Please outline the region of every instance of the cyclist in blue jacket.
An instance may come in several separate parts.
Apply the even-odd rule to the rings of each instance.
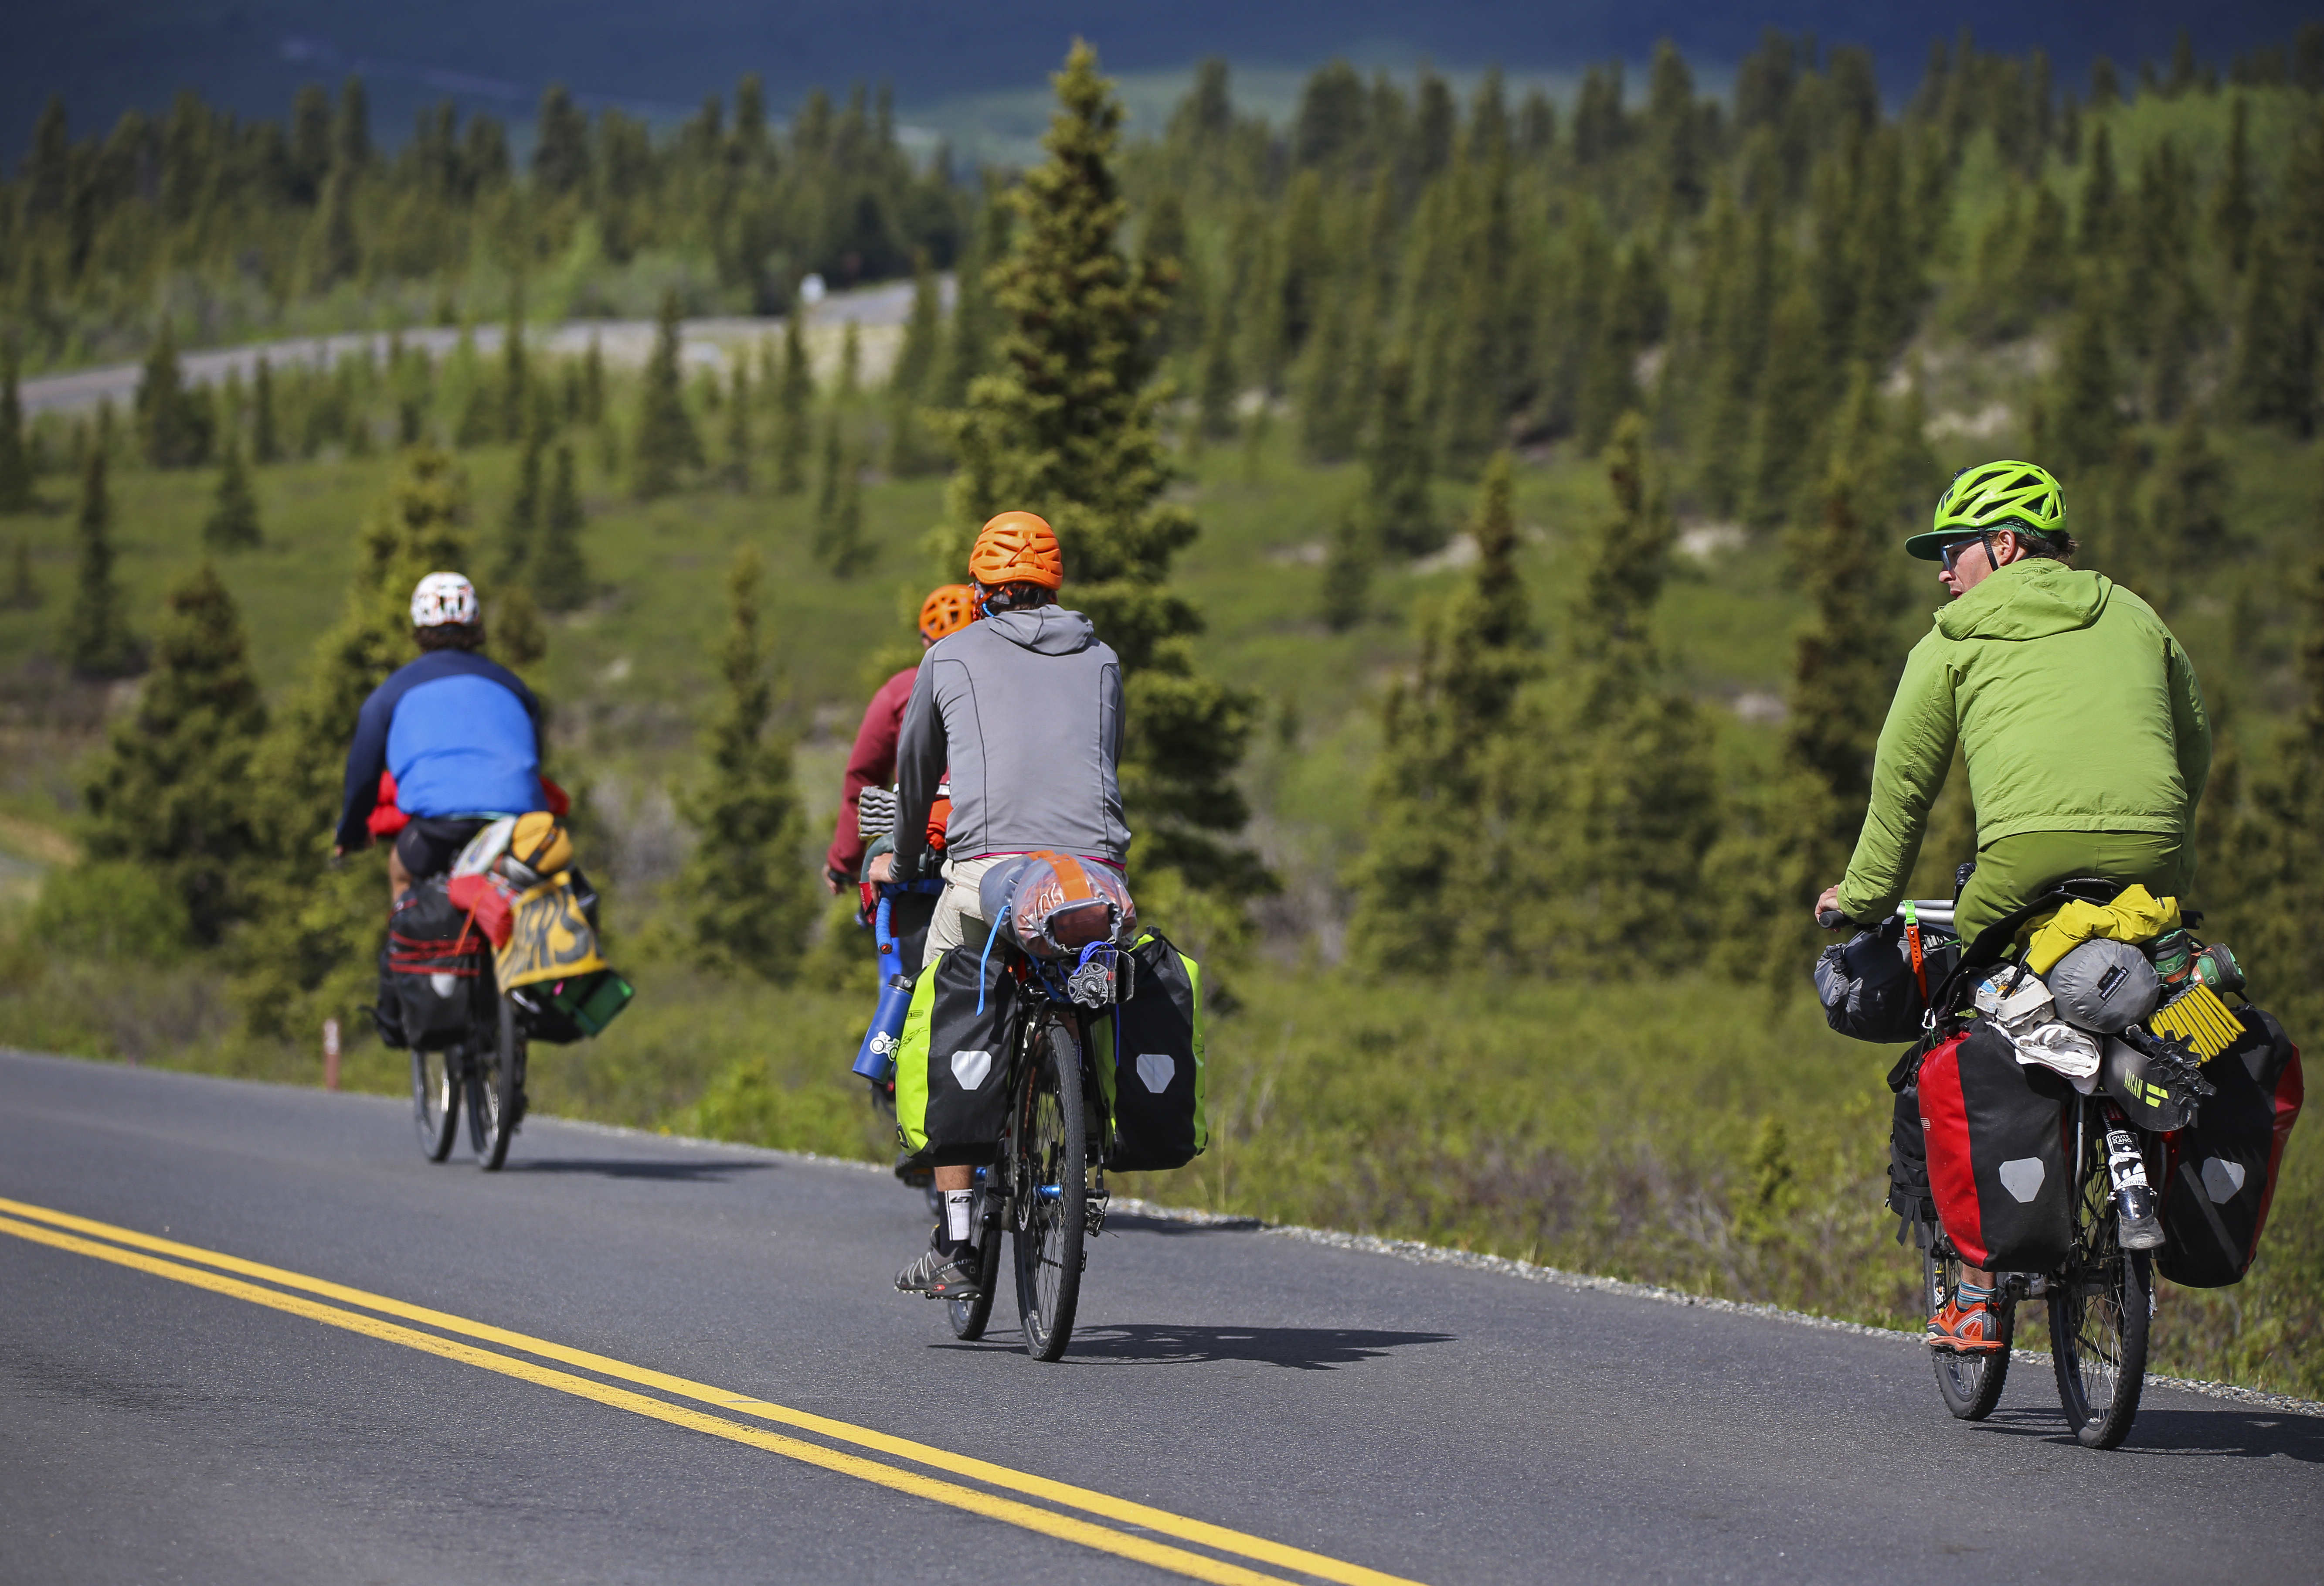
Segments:
[[[420,580],[410,601],[414,639],[423,653],[376,687],[362,707],[346,765],[345,798],[333,854],[368,845],[383,770],[392,774],[396,805],[408,818],[395,837],[389,862],[392,902],[420,879],[444,872],[478,830],[493,819],[549,808],[540,773],[540,704],[514,673],[478,653],[484,637],[475,589],[458,573],[436,572]]]

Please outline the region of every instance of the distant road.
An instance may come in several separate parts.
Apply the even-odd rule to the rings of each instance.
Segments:
[[[395,336],[387,332],[352,332],[183,353],[180,360],[189,384],[220,383],[231,370],[249,381],[262,355],[278,368],[302,364],[325,368],[368,346],[375,358],[384,359]],[[143,371],[139,364],[119,364],[26,379],[20,387],[26,413],[87,411],[110,397],[118,408],[132,401]],[[595,340],[610,364],[635,367],[647,361],[657,328],[654,320],[582,320],[527,332],[537,346],[550,353],[579,355]],[[836,328],[852,321],[872,333],[901,327],[908,316],[914,284],[902,281],[829,295],[809,313],[807,327]],[[683,355],[688,362],[719,367],[736,347],[755,347],[768,335],[782,335],[785,318],[739,317],[687,320],[682,325]],[[456,327],[431,326],[403,330],[401,342],[439,359],[455,350],[460,333]],[[893,337],[865,337],[865,379],[881,379],[893,356]],[[479,354],[498,353],[505,329],[501,323],[477,323],[471,333]],[[837,356],[835,337],[819,337],[817,363],[829,365]],[[953,291],[949,276],[939,284],[948,304]]]
[[[1254,1231],[1123,1217],[1093,1245],[1075,1342],[1054,1367],[1024,1356],[1005,1296],[987,1342],[956,1344],[935,1305],[889,1287],[928,1227],[919,1200],[875,1170],[531,1120],[499,1176],[420,1160],[401,1102],[0,1053],[0,1580],[9,1582],[990,1581],[2314,1581],[2324,1553],[2324,1420],[2154,1388],[2122,1452],[2085,1452],[2066,1436],[2046,1369],[2019,1364],[2002,1409],[1982,1426],[1946,1418],[1919,1344],[1390,1258]]]

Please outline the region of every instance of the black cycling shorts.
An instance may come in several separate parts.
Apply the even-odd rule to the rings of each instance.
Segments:
[[[484,819],[416,817],[410,819],[394,840],[394,851],[406,871],[415,881],[447,871],[471,839],[489,823]]]

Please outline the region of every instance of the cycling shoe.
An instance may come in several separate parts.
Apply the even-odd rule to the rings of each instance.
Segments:
[[[976,1298],[982,1292],[977,1249],[972,1243],[951,1254],[933,1246],[898,1275],[895,1286],[899,1292],[917,1293],[934,1298]]]
[[[1932,1316],[1926,1327],[1926,1341],[1932,1349],[1964,1354],[1997,1353],[2003,1348],[1999,1314],[1989,1304],[1976,1302],[1963,1307],[1956,1298],[1949,1298],[1944,1306]]]

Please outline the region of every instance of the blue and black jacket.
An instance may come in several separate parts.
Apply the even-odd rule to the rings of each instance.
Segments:
[[[505,668],[472,651],[450,649],[428,652],[401,669],[370,695],[362,708],[347,761],[345,799],[336,841],[350,852],[370,842],[366,820],[377,804],[381,770],[393,771],[399,807],[415,819],[522,814],[547,808],[539,774],[539,701],[526,685]]]

